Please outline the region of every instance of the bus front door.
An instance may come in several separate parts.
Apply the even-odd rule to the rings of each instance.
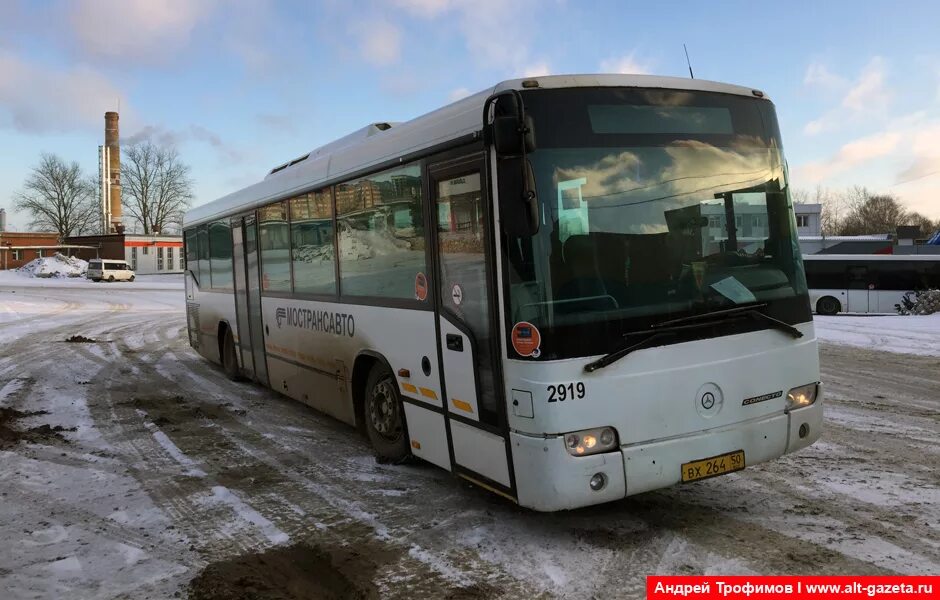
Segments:
[[[503,403],[494,308],[491,296],[493,265],[491,230],[482,154],[432,166],[430,174],[433,213],[436,217],[435,240],[437,251],[437,294],[440,350],[443,364],[444,402],[452,447],[454,470],[457,474],[505,495],[514,496],[514,489]]]
[[[871,284],[869,271],[866,266],[859,265],[847,267],[848,283],[846,312],[867,313],[870,309],[870,292]]]
[[[260,280],[256,221],[253,214],[240,219],[241,226],[233,226],[233,235],[240,235],[244,244],[234,246],[236,312],[239,323],[239,344],[242,350],[243,368],[251,372],[254,379],[264,385],[268,385],[268,376],[265,353],[261,304],[261,284]],[[234,230],[239,230],[239,234],[234,234]]]

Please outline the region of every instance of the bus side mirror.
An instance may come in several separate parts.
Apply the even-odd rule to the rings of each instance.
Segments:
[[[536,150],[536,142],[533,122],[530,116],[526,115],[523,119],[521,126],[518,116],[513,114],[497,115],[492,124],[493,144],[498,156],[515,156]]]
[[[513,237],[525,238],[535,235],[539,228],[539,211],[534,176],[530,165],[521,156],[499,159],[498,180],[499,208],[502,227],[506,234]],[[522,178],[525,171],[525,179]]]

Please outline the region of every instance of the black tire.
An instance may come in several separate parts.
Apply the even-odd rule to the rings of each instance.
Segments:
[[[393,375],[384,365],[377,364],[370,372],[366,382],[364,404],[364,418],[366,432],[379,462],[401,463],[411,455],[405,424],[403,407]]]
[[[133,275],[132,274],[129,278],[129,281],[132,282],[135,280],[135,276]]]
[[[110,277],[109,275],[108,282],[110,283],[115,281],[115,279],[113,275],[111,275]]]
[[[234,340],[230,330],[226,328],[226,332],[222,342],[221,351],[221,360],[224,371],[229,379],[236,381],[240,379],[240,373],[238,365]]]
[[[102,281],[101,280],[100,278],[99,278],[93,278],[92,281],[97,283]]]
[[[817,301],[816,310],[816,314],[829,316],[834,315],[841,311],[841,304],[839,300],[831,296],[826,296],[821,298]]]

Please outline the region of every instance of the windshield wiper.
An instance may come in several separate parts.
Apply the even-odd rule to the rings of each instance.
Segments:
[[[752,304],[721,310],[708,312],[696,315],[674,319],[655,324],[650,328],[654,330],[694,321],[704,321],[709,323],[724,320],[729,317],[746,316],[759,320],[763,320],[769,323],[773,327],[788,334],[795,339],[803,337],[803,333],[795,327],[787,323],[777,319],[759,310],[768,305],[763,304]]]
[[[649,346],[650,342],[665,336],[672,335],[679,331],[695,329],[712,325],[718,322],[736,320],[747,317],[764,320],[770,323],[774,327],[796,338],[801,338],[804,334],[796,328],[784,322],[765,314],[758,309],[767,304],[756,304],[705,313],[662,322],[655,324],[648,330],[624,334],[624,338],[640,335],[647,335],[642,340],[612,352],[584,366],[584,371],[590,373],[607,366],[635,351]]]
[[[700,328],[712,324],[708,322],[701,322],[692,324],[661,327],[654,329],[627,333],[622,336],[625,338],[642,335],[648,336],[637,342],[629,345],[608,354],[584,366],[584,371],[589,373],[601,368],[605,367],[633,352],[648,346],[653,341],[662,337],[673,335],[678,331]]]

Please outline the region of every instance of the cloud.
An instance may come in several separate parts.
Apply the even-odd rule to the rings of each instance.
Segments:
[[[885,78],[886,72],[884,60],[879,57],[874,57],[863,70],[859,78],[849,90],[843,99],[842,106],[856,112],[863,112],[886,107],[890,100],[891,96],[890,90],[885,86]]]
[[[940,121],[930,121],[926,119],[912,122],[909,130],[910,134],[905,146],[911,153],[906,167],[897,174],[895,184],[899,185],[919,180],[940,174],[940,145],[936,144],[940,136]]]
[[[650,66],[635,59],[635,55],[632,51],[630,54],[619,57],[611,58],[605,60],[600,63],[600,68],[602,72],[607,73],[632,74],[650,74]]]
[[[452,8],[455,3],[451,0],[395,0],[395,4],[416,16],[427,19],[434,18],[444,12]]]
[[[194,29],[214,8],[215,0],[75,0],[66,4],[69,8],[69,22],[76,42],[84,52],[92,56],[123,62],[161,62],[182,50],[188,43]]]
[[[262,126],[271,130],[281,132],[289,132],[297,125],[295,118],[287,115],[283,115],[266,113],[257,115],[257,119]]]
[[[528,66],[523,69],[523,77],[538,77],[551,75],[551,69],[547,62],[543,61]]]
[[[469,56],[482,66],[500,71],[506,76],[517,76],[533,65],[529,50],[529,45],[536,29],[531,22],[538,14],[539,4],[532,0],[395,0],[395,4],[413,16],[425,20],[436,20],[449,26],[454,23],[462,36]]]
[[[219,135],[203,126],[191,123],[188,127],[181,129],[169,129],[159,125],[148,125],[143,127],[130,136],[122,137],[121,144],[125,146],[150,141],[160,146],[168,146],[177,147],[189,142],[197,142],[206,144],[214,149],[221,158],[229,162],[243,162],[247,157],[246,153],[224,142]]]
[[[80,129],[103,128],[103,115],[106,110],[116,109],[119,102],[123,108],[122,118],[132,116],[133,112],[121,90],[104,75],[87,67],[80,66],[64,70],[50,68],[40,64],[26,62],[14,55],[0,51],[0,126],[9,126],[21,132],[35,133],[65,132]]]
[[[397,26],[386,20],[373,20],[356,24],[351,27],[351,31],[358,40],[360,56],[367,62],[376,66],[385,66],[399,62],[401,51],[401,31]]]
[[[909,209],[919,211],[933,218],[940,218],[940,146],[935,141],[940,138],[940,120],[932,110],[922,110],[888,120],[879,132],[853,140],[843,145],[827,159],[794,166],[791,171],[794,187],[807,187],[818,184],[829,186],[844,184],[852,185],[856,184],[897,194]]]
[[[804,135],[813,136],[828,131],[836,130],[847,124],[856,122],[863,118],[868,118],[885,113],[892,101],[892,92],[886,84],[887,70],[886,63],[881,57],[875,56],[866,65],[855,80],[850,81],[832,73],[821,63],[813,63],[808,67],[803,84],[824,88],[842,93],[839,105],[807,123],[803,129]]]
[[[851,169],[865,164],[875,159],[890,155],[898,146],[902,139],[902,135],[894,130],[880,133],[860,138],[845,144],[829,159],[807,163],[796,168],[794,178],[800,181],[801,185],[809,183],[814,185]]]
[[[819,62],[813,62],[807,68],[804,78],[804,85],[811,87],[817,87],[827,89],[843,89],[849,82],[844,78],[831,72],[826,65]]]
[[[455,102],[471,95],[470,90],[464,87],[460,87],[451,91],[448,95],[448,99],[452,102]]]

